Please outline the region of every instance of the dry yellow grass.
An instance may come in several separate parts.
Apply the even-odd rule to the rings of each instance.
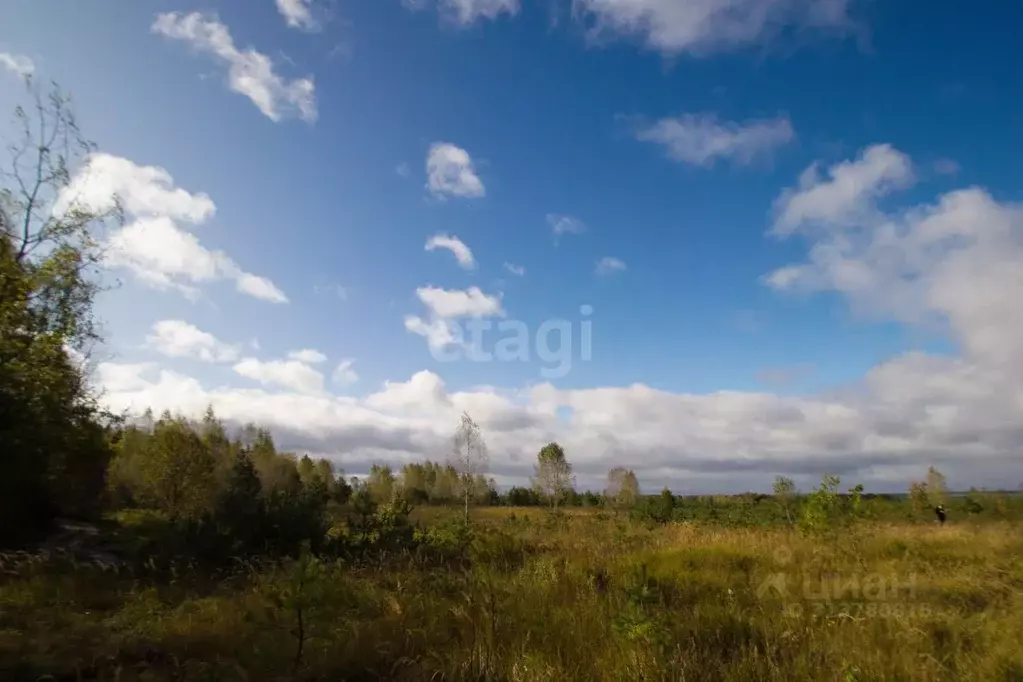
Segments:
[[[478,536],[467,563],[432,566],[396,559],[361,568],[326,563],[298,589],[284,570],[203,590],[183,579],[176,584],[151,586],[84,571],[61,576],[31,572],[0,583],[0,669],[64,673],[86,667],[105,679],[227,679],[578,680],[776,680],[780,681],[933,680],[1023,680],[1023,537],[1014,523],[936,526],[863,523],[809,538],[787,528],[722,528],[683,524],[651,528],[584,511],[553,519],[541,510],[485,510],[477,512]],[[306,598],[303,616],[307,637],[299,666],[295,664],[295,591]],[[430,509],[433,524],[455,513]]]

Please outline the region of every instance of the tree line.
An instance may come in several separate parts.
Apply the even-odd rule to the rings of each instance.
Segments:
[[[576,491],[572,464],[561,444],[549,442],[538,450],[530,486],[516,486],[502,494],[488,474],[489,452],[479,425],[467,413],[460,417],[445,462],[408,463],[397,469],[375,463],[364,478],[347,477],[328,460],[279,451],[269,431],[251,424],[230,435],[211,409],[198,422],[169,414],[132,420],[103,411],[89,381],[89,357],[99,338],[92,305],[100,290],[102,250],[95,235],[105,225],[122,219],[117,204],[105,211],[58,199],[94,147],[81,136],[67,98],[58,89],[46,96],[30,86],[33,104],[14,113],[21,137],[15,142],[0,192],[0,547],[21,546],[46,534],[58,518],[97,518],[100,514],[138,508],[157,513],[194,540],[226,552],[294,552],[299,545],[352,547],[412,532],[406,522],[411,506],[459,504],[468,523],[470,505],[546,506],[555,511],[568,506],[597,507],[650,521],[783,519],[789,523],[828,516],[838,506],[860,511],[876,506],[859,486],[839,493],[838,480],[825,477],[821,488],[800,497],[790,479],[778,479],[772,496],[746,494],[725,502],[721,497],[681,498],[666,489],[657,495],[643,495],[634,471],[614,466],[602,491]],[[945,478],[933,468],[925,480],[910,486],[910,507],[918,512],[941,496]],[[977,494],[964,498],[966,512],[1005,507],[1007,502]],[[347,535],[331,534],[339,519]]]

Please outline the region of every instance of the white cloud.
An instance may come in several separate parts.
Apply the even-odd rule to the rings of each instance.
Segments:
[[[143,390],[151,386],[150,382],[141,376],[158,369],[157,363],[112,363],[108,362],[98,364],[95,379],[99,386],[105,390],[116,395],[130,392]],[[145,406],[138,410],[140,413],[145,411]]]
[[[423,370],[415,373],[407,382],[386,381],[383,390],[370,395],[365,400],[366,404],[375,409],[395,411],[419,407],[428,412],[433,412],[439,407],[451,407],[451,401],[442,378],[432,372]]]
[[[426,338],[430,349],[439,350],[451,345],[465,346],[460,330],[454,322],[461,318],[480,318],[505,316],[500,295],[487,295],[477,287],[472,287],[466,290],[448,290],[428,286],[417,289],[417,296],[427,308],[430,314],[428,320],[412,315],[405,316],[404,323],[406,330]]]
[[[520,8],[520,0],[437,0],[438,11],[448,20],[458,25],[465,26],[471,25],[480,19],[495,20],[502,14],[516,15]],[[405,7],[412,10],[423,10],[430,4],[431,0],[402,0]]]
[[[319,21],[314,17],[312,9],[312,0],[276,0],[276,5],[279,12],[285,19],[288,26],[294,28],[310,31],[318,30],[320,27]]]
[[[233,280],[239,292],[267,301],[279,303],[288,302],[286,296],[269,280],[243,271],[231,258],[221,251],[211,251],[202,246],[194,235],[180,230],[169,217],[141,219],[122,227],[112,235],[107,244],[105,262],[110,267],[127,269],[144,283],[157,289],[174,289],[193,299],[198,297],[199,291],[193,284],[224,280]]]
[[[28,57],[23,55],[0,52],[0,67],[21,77],[27,77],[33,75],[35,70],[35,63]]]
[[[180,320],[163,320],[154,324],[151,332],[146,339],[147,346],[169,357],[197,359],[208,363],[232,362],[238,359],[239,351],[238,347],[221,341],[211,334],[202,331],[193,325]]]
[[[586,230],[586,225],[580,220],[572,216],[568,215],[552,213],[547,213],[546,219],[555,236],[559,236],[567,234],[583,234]]]
[[[476,262],[470,248],[465,244],[456,236],[451,236],[443,234],[439,234],[432,237],[426,242],[425,251],[433,251],[439,248],[449,250],[456,258],[461,267],[467,269],[472,269],[476,267]]]
[[[698,166],[711,167],[719,160],[728,160],[737,165],[748,165],[758,158],[769,156],[775,149],[792,141],[795,135],[788,117],[739,123],[733,122],[719,122],[713,114],[686,114],[676,118],[665,118],[636,132],[637,140],[661,144],[673,160]]]
[[[266,386],[279,386],[303,395],[315,395],[323,393],[324,383],[324,378],[322,374],[305,363],[294,360],[263,361],[253,358],[245,358],[233,366],[233,371],[242,376],[257,381]]]
[[[525,270],[524,266],[513,264],[508,262],[504,262],[504,267],[507,271],[514,275],[521,277],[525,275]]]
[[[73,208],[101,212],[111,209],[119,202],[126,215],[134,220],[114,231],[106,242],[105,263],[111,267],[128,269],[144,283],[155,288],[176,290],[193,300],[201,294],[195,284],[220,280],[233,280],[239,292],[264,300],[280,303],[287,302],[286,297],[269,279],[243,271],[225,252],[207,250],[194,235],[181,229],[175,221],[202,224],[215,214],[216,206],[206,193],[192,193],[177,187],[171,174],[162,167],[141,166],[127,159],[97,152],[90,156],[58,196],[52,211],[59,216]]]
[[[1018,292],[1023,285],[1023,206],[998,202],[984,190],[976,187],[948,192],[932,203],[886,214],[876,204],[877,199],[909,178],[910,159],[885,144],[866,149],[857,162],[848,162],[831,169],[832,181],[804,185],[803,192],[783,197],[784,234],[801,228],[812,242],[807,262],[778,270],[766,279],[771,286],[783,290],[834,291],[846,296],[856,311],[944,330],[958,343],[964,357],[954,367],[973,382],[979,377],[991,384],[987,396],[1023,408],[1023,319],[1018,313]],[[918,390],[919,380],[900,390]],[[804,230],[810,221],[817,230]]]
[[[144,217],[163,216],[196,224],[203,223],[214,215],[217,207],[206,193],[193,194],[175,186],[173,177],[164,168],[152,166],[140,166],[127,159],[104,153],[93,153],[76,173],[69,184],[62,190],[54,208],[54,213],[61,214],[74,207],[96,212],[102,212],[113,209],[117,200],[127,213]]]
[[[598,275],[606,276],[619,272],[625,271],[627,268],[626,264],[620,259],[613,257],[605,257],[597,261],[595,270]]]
[[[176,289],[190,298],[197,298],[199,290],[186,282],[204,282],[217,279],[219,275],[219,256],[201,246],[194,236],[178,229],[170,218],[158,218],[137,221],[118,230],[110,237],[104,263],[109,267],[128,269],[145,284],[160,289]]]
[[[644,487],[655,490],[666,484],[686,491],[768,489],[775,474],[794,475],[802,485],[812,485],[825,472],[840,474],[845,481],[905,489],[907,475],[922,476],[931,463],[941,467],[956,485],[983,485],[984,474],[997,481],[998,471],[1014,465],[1020,431],[1018,386],[960,361],[910,354],[877,367],[851,391],[836,397],[783,397],[766,393],[724,391],[706,394],[671,393],[642,385],[564,390],[546,383],[520,390],[477,389],[452,392],[440,376],[425,370],[359,399],[318,392],[315,377],[293,391],[273,392],[258,389],[208,388],[193,378],[163,370],[156,379],[142,378],[151,368],[128,366],[100,366],[101,375],[115,378],[104,399],[112,409],[172,409],[199,417],[208,403],[230,424],[254,421],[272,428],[283,448],[302,448],[339,457],[350,473],[377,460],[399,464],[433,457],[444,450],[463,409],[480,423],[492,450],[492,472],[518,484],[527,480],[538,447],[554,439],[564,446],[583,486],[597,486],[609,467],[626,463],[636,470]]]
[[[280,289],[268,278],[241,271],[235,266],[226,265],[224,269],[226,276],[234,278],[237,290],[242,293],[263,300],[274,303],[287,303],[288,299]]]
[[[847,13],[848,0],[701,0],[697,2],[685,2],[678,0],[573,0],[573,9],[577,17],[589,23],[591,38],[598,39],[608,36],[639,37],[650,48],[666,54],[688,53],[698,55],[746,47],[767,41],[790,26],[806,29],[847,29],[851,23]]]
[[[292,351],[287,354],[288,359],[308,364],[317,364],[327,361],[327,356],[318,350],[312,349],[303,349]]]
[[[275,73],[272,59],[252,48],[238,50],[227,26],[212,17],[196,12],[185,15],[175,12],[159,14],[151,27],[153,31],[169,38],[186,42],[195,49],[212,55],[228,68],[228,88],[249,98],[265,116],[276,122],[286,117],[297,116],[312,123],[318,116],[313,78],[285,79]]]
[[[347,386],[358,381],[359,377],[357,372],[353,369],[354,359],[348,358],[341,361],[335,369],[332,375],[332,380],[336,386]]]
[[[484,294],[478,287],[471,287],[465,290],[446,290],[441,288],[426,286],[417,289],[416,294],[421,301],[430,311],[436,317],[447,319],[466,317],[477,317],[500,316],[504,314],[501,304],[501,296]]]
[[[878,194],[865,188],[856,203],[859,221],[850,221],[848,194],[836,193],[839,210],[828,210],[826,203],[816,204],[818,220],[819,230],[808,232],[812,245],[807,262],[779,269],[766,279],[772,287],[783,290],[836,291],[846,296],[856,310],[876,316],[886,316],[901,322],[946,328],[963,350],[966,359],[980,367],[996,369],[1023,385],[1023,319],[1018,314],[1018,292],[1023,284],[1023,206],[999,203],[981,188],[962,189],[942,195],[935,204],[923,205],[889,215],[882,212],[869,199]]]
[[[452,345],[463,345],[463,340],[457,329],[448,320],[437,318],[426,320],[416,315],[407,315],[404,319],[405,330],[426,338],[429,348],[439,350]]]
[[[450,196],[463,197],[484,197],[485,187],[476,172],[470,155],[463,149],[449,143],[434,143],[429,150],[426,163],[426,170],[428,179],[427,186],[431,193],[438,197]]]
[[[822,177],[817,164],[812,165],[802,173],[797,188],[786,190],[775,203],[774,209],[776,216],[773,231],[779,235],[786,235],[815,224],[834,225],[848,225],[872,219],[876,210],[875,203],[877,199],[912,183],[914,179],[913,165],[909,157],[887,144],[879,144],[865,148],[856,160],[839,162],[828,169],[826,177]]]
[[[362,397],[337,396],[323,390],[323,376],[307,364],[294,361],[263,363],[249,358],[237,364],[236,372],[284,390],[213,388],[196,379],[145,364],[101,363],[96,372],[106,406],[116,410],[168,409],[199,417],[209,403],[228,423],[258,422],[273,429],[283,448],[320,452],[342,459],[349,472],[363,472],[374,460],[393,464],[435,457],[446,448],[462,410],[470,412],[485,432],[492,452],[492,472],[506,482],[525,483],[539,446],[554,439],[565,447],[582,486],[596,488],[610,466],[625,464],[635,469],[645,489],[667,486],[690,492],[767,490],[775,474],[792,475],[804,489],[826,472],[842,475],[843,484],[863,482],[869,489],[905,490],[909,478],[922,476],[930,464],[941,468],[955,487],[998,486],[1019,469],[1019,443],[1023,441],[1023,325],[1016,294],[1023,286],[1023,206],[998,201],[980,187],[943,193],[930,202],[900,210],[882,211],[878,186],[907,176],[901,172],[863,173],[865,155],[840,167],[867,181],[854,192],[827,186],[851,182],[845,173],[801,185],[817,198],[797,205],[791,229],[810,240],[807,259],[788,268],[785,288],[838,292],[857,308],[902,322],[934,324],[959,345],[957,358],[910,351],[874,367],[861,379],[821,395],[781,396],[766,392],[721,391],[701,394],[662,391],[643,384],[563,389],[547,383],[521,389],[478,388],[455,391],[438,375],[424,370]],[[451,292],[426,286],[417,293],[433,316],[423,327],[442,325],[451,317],[495,314],[501,301],[477,291]],[[885,158],[900,158],[889,148]]]

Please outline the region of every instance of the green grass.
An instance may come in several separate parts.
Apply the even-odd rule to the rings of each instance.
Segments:
[[[579,510],[556,519],[537,509],[481,509],[474,512],[475,540],[465,557],[443,553],[430,559],[405,553],[358,564],[314,560],[247,567],[215,580],[182,566],[156,576],[139,568],[114,570],[41,561],[7,561],[0,583],[0,678],[33,679],[48,673],[59,679],[186,680],[580,680],[814,680],[1023,680],[1023,535],[1014,523],[911,525],[866,522],[808,538],[786,527],[727,528],[682,523],[649,527],[609,515]],[[451,510],[417,510],[417,517],[440,536]],[[781,578],[784,590],[763,589]]]

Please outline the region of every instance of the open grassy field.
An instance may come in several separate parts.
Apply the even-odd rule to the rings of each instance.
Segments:
[[[325,680],[817,680],[1023,680],[1023,533],[1009,521],[939,525],[864,522],[807,536],[787,527],[727,528],[688,524],[645,525],[606,513],[578,510],[554,516],[540,509],[479,509],[471,533],[459,528],[455,510],[416,510],[427,540],[415,551],[402,551],[344,563],[309,557],[277,564],[243,565],[214,576],[182,565],[155,572],[142,567],[111,568],[8,556],[0,588],[0,678],[33,680],[50,673],[55,679],[188,680],[320,679]]]

